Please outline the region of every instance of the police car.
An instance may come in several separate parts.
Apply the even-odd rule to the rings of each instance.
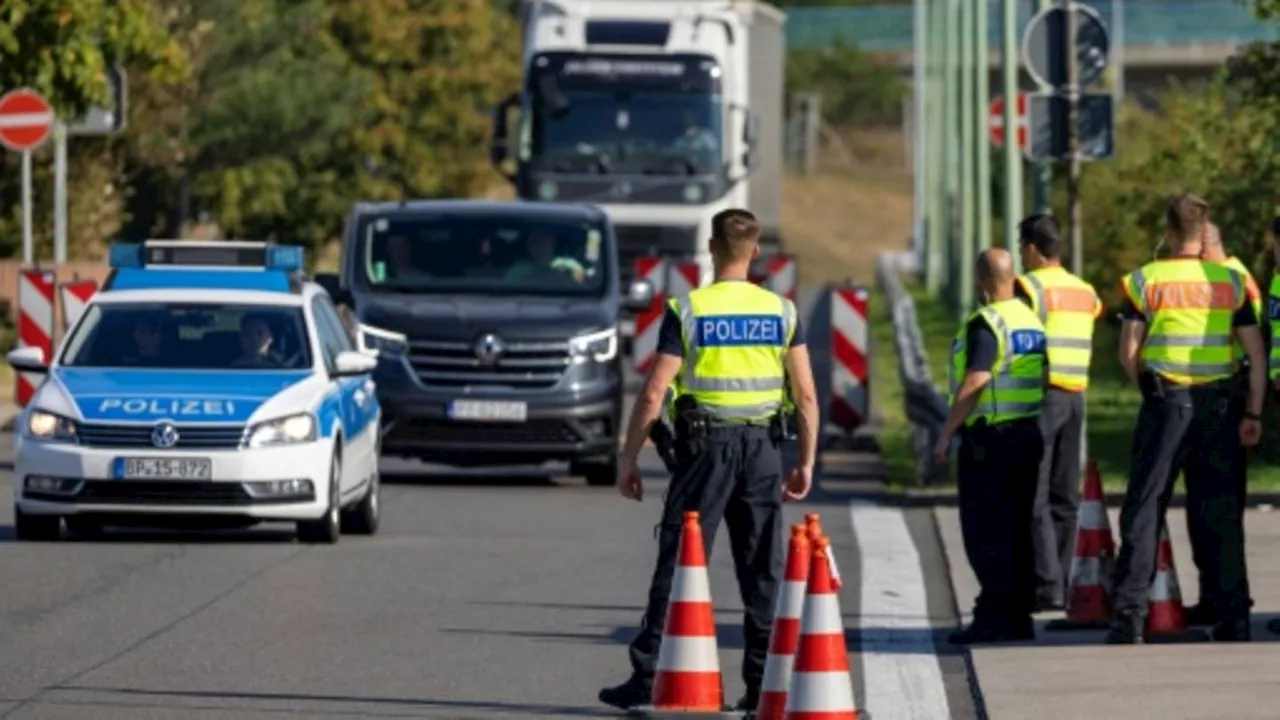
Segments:
[[[7,354],[16,371],[46,378],[15,422],[15,532],[21,540],[57,540],[63,518],[71,532],[94,532],[108,525],[189,526],[194,520],[219,526],[245,526],[264,521],[295,521],[300,541],[334,543],[342,532],[374,534],[379,522],[379,431],[381,411],[370,374],[378,361],[354,345],[326,291],[302,277],[302,248],[245,242],[151,241],[110,247],[111,274],[68,333],[48,365],[39,348],[19,348]]]

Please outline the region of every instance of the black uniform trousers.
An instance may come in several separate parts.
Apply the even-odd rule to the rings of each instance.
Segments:
[[[1193,554],[1193,561],[1198,570],[1199,603],[1204,603],[1211,594],[1212,583],[1208,581],[1208,575],[1205,571],[1206,557],[1205,553],[1206,541],[1203,531],[1204,523],[1197,522],[1194,513],[1187,512],[1187,528]],[[1233,379],[1233,395],[1228,424],[1237,429],[1246,409],[1248,396],[1248,376],[1249,370],[1247,362]],[[1237,517],[1243,528],[1244,515],[1247,505],[1248,448],[1240,445],[1236,456],[1234,476],[1238,502]],[[1251,598],[1248,605],[1252,606]]]
[[[1080,455],[1085,407],[1084,394],[1051,387],[1046,390],[1040,418],[1040,429],[1044,444],[1033,508],[1033,546],[1038,599],[1050,602],[1064,603],[1074,549],[1080,490]]]
[[[1188,516],[1200,541],[1200,568],[1207,584],[1205,598],[1221,619],[1228,621],[1248,616],[1248,593],[1236,466],[1239,448],[1238,425],[1232,422],[1231,380],[1190,387],[1166,386],[1159,393],[1146,389],[1134,433],[1130,479],[1120,516],[1121,543],[1115,575],[1114,609],[1117,615],[1147,616],[1149,591],[1155,574],[1160,532],[1178,471],[1185,473]]]
[[[981,588],[974,609],[974,624],[981,626],[1015,627],[1030,622],[1034,610],[1035,586],[1031,516],[1038,472],[1042,456],[1042,438],[1036,418],[1025,418],[982,427],[966,427],[962,432],[957,461],[960,518],[966,554]]]
[[[781,455],[778,446],[770,439],[767,426],[717,426],[710,431],[705,451],[681,467],[668,490],[658,534],[658,555],[641,630],[628,648],[635,675],[648,682],[654,676],[679,547],[684,511],[699,511],[704,545],[709,558],[722,517],[727,524],[740,594],[745,609],[743,679],[748,689],[760,689],[768,648],[776,591],[783,564]]]

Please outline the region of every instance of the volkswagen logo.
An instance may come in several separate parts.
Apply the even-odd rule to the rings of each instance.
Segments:
[[[495,364],[502,353],[504,348],[503,344],[499,338],[493,334],[486,334],[479,339],[476,344],[474,350],[476,356],[482,365],[490,366]]]
[[[175,446],[180,438],[176,426],[166,422],[155,426],[151,434],[151,441],[154,446],[158,448],[171,448]]]

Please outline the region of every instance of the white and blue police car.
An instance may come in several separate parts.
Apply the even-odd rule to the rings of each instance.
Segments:
[[[110,247],[111,272],[47,363],[39,348],[18,348],[7,355],[17,371],[46,377],[15,423],[15,532],[21,540],[58,540],[63,518],[71,532],[96,532],[107,526],[138,525],[170,527],[247,526],[266,521],[293,521],[303,542],[335,542],[342,532],[371,535],[378,528],[380,408],[371,374],[377,358],[358,351],[326,291],[302,276],[302,248],[250,242],[147,241],[141,244],[118,244]]]

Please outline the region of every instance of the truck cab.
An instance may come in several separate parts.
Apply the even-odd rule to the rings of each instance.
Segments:
[[[524,49],[523,87],[504,101],[495,113],[491,161],[513,185],[519,198],[539,202],[589,202],[600,206],[611,218],[618,237],[621,278],[630,281],[637,257],[652,256],[699,263],[704,283],[710,276],[710,220],[718,211],[734,206],[750,208],[763,223],[765,247],[778,246],[782,143],[783,23],[785,16],[770,5],[757,2],[729,4],[716,0],[531,0],[523,5]]]
[[[624,389],[617,328],[624,295],[620,292],[616,238],[607,215],[593,206],[543,203],[464,201],[357,204],[349,217],[338,275],[317,275],[317,281],[352,314],[359,348],[377,357],[376,391],[384,411],[382,454],[460,466],[515,465],[568,460],[571,474],[583,476],[592,485],[612,484],[616,477]],[[635,306],[651,301],[651,287],[637,282]]]

